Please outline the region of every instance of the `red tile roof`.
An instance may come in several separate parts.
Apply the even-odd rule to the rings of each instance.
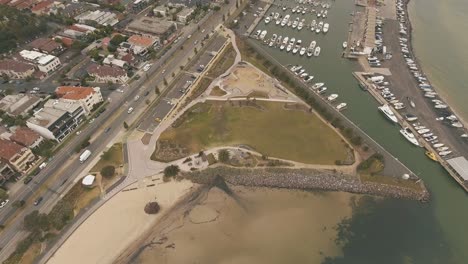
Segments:
[[[61,45],[54,40],[52,39],[43,38],[39,38],[31,42],[29,46],[30,46],[33,48],[50,53],[57,49],[59,49]]]
[[[64,86],[60,86],[55,91],[58,97],[65,99],[74,100],[78,100],[87,98],[87,97],[95,92],[93,88],[91,87],[84,87]]]
[[[43,9],[47,8],[53,4],[53,1],[49,0],[45,0],[45,1],[40,2],[33,7],[31,9],[32,12],[37,11],[43,10]]]
[[[149,47],[155,43],[155,39],[148,37],[137,35],[133,35],[126,41],[131,44],[136,45],[143,47]]]
[[[108,66],[104,65],[102,66],[95,64],[93,64],[89,66],[87,70],[89,74],[93,74],[104,77],[105,76],[117,77],[122,76],[126,76],[126,71],[120,68]]]
[[[14,134],[10,137],[10,140],[15,142],[26,147],[30,146],[38,140],[41,136],[37,133],[30,129],[25,127],[20,127],[15,130]]]
[[[61,37],[62,42],[64,46],[69,47],[71,47],[74,41],[73,39],[66,37]]]
[[[15,72],[26,72],[32,69],[34,69],[34,66],[33,65],[22,62],[9,59],[4,59],[6,60],[0,60],[0,70],[11,70]]]
[[[8,140],[0,139],[0,158],[1,158],[8,161],[12,158],[17,154],[20,153],[23,147],[18,144]]]

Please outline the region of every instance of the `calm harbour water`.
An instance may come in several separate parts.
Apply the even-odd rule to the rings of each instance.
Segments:
[[[389,123],[377,110],[377,104],[372,97],[360,89],[351,72],[357,65],[340,57],[342,51],[341,44],[347,37],[350,14],[354,9],[354,1],[335,0],[331,9],[327,21],[330,25],[330,30],[327,35],[311,33],[307,28],[300,31],[279,27],[272,23],[265,25],[262,21],[256,29],[266,29],[270,32],[267,37],[274,33],[302,39],[306,46],[314,38],[322,48],[321,56],[309,59],[264,46],[282,64],[300,64],[315,76],[315,81],[325,82],[330,92],[339,94],[339,102],[343,101],[349,103],[345,114],[384,147],[422,178],[431,192],[432,200],[429,204],[389,199],[377,202],[371,201],[364,203],[356,209],[356,214],[350,221],[346,221],[341,236],[349,241],[344,247],[344,257],[328,259],[328,263],[466,263],[468,253],[465,249],[468,244],[468,230],[464,227],[468,220],[468,202],[467,195],[441,167],[426,158],[422,149],[411,146],[398,132],[398,127]],[[463,0],[438,1],[434,0],[413,0],[417,11],[413,20],[415,27],[417,41],[424,41],[423,36],[429,35],[432,47],[419,48],[418,42],[415,50],[427,53],[427,58],[421,58],[421,62],[434,61],[434,65],[451,65],[443,71],[456,67],[458,71],[450,72],[452,76],[460,71],[458,82],[463,83],[462,77],[468,63],[461,62],[468,57],[464,55],[457,58],[458,67],[445,53],[450,48],[439,42],[449,43],[440,33],[417,32],[440,22],[441,18],[434,16],[430,17],[430,22],[418,22],[419,17],[427,18],[431,11],[443,9],[444,18],[450,16],[447,5],[454,5],[450,8],[458,8]],[[455,84],[453,89],[448,86],[443,89],[463,103],[463,86]],[[456,18],[463,15],[466,22],[468,12],[458,9],[449,24],[456,24]],[[454,27],[451,44],[457,42],[454,38],[462,35],[463,30],[459,29],[457,34]],[[309,25],[313,16],[305,15],[306,21]],[[283,12],[273,6],[269,12]],[[461,28],[467,28],[467,24],[459,23]],[[289,5],[296,6],[292,0]],[[440,83],[434,79],[435,85]]]

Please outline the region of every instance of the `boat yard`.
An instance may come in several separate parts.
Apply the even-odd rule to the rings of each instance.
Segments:
[[[398,20],[393,15],[393,11],[384,11],[389,8],[382,8],[385,18],[383,23],[381,36],[388,36],[381,44],[392,51],[391,59],[385,57],[382,51],[373,53],[372,57],[360,56],[359,61],[364,71],[352,73],[361,85],[366,90],[381,104],[389,104],[402,127],[410,129],[422,147],[426,148],[430,156],[434,155],[436,159],[455,180],[468,192],[468,185],[462,174],[453,168],[449,161],[456,157],[468,157],[468,142],[466,138],[466,131],[463,124],[437,94],[417,64],[417,60],[412,54],[410,39],[411,26],[408,21],[402,7],[404,3],[395,1],[386,1],[388,6],[392,4],[398,8]],[[374,56],[384,57],[378,59]],[[407,117],[412,117],[410,122]],[[372,62],[374,67],[370,66]]]

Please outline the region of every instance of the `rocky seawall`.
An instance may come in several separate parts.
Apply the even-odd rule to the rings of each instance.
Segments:
[[[228,184],[245,186],[295,189],[310,190],[343,191],[352,193],[365,194],[394,198],[424,201],[428,201],[430,197],[429,193],[422,184],[420,190],[399,186],[368,182],[361,182],[358,176],[347,175],[329,170],[299,169],[278,168],[258,169],[249,169],[225,167],[207,168],[202,171],[197,171],[184,174],[184,177],[200,184],[212,184],[217,178],[222,177]]]

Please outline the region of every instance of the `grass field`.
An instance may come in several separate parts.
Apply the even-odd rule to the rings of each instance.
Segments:
[[[232,44],[228,44],[228,45],[216,60],[212,66],[206,74],[207,77],[216,78],[220,75],[224,73],[234,64],[236,55],[236,52],[232,46]]]
[[[111,165],[117,168],[121,165],[123,164],[123,160],[122,143],[116,143],[108,150],[101,155],[101,158],[91,170],[91,172],[100,172],[101,169],[106,166]]]
[[[220,86],[217,86],[213,87],[213,88],[210,94],[212,96],[222,96],[226,95],[226,92],[219,87]]]
[[[170,142],[166,146],[177,146],[184,149],[190,154],[212,147],[228,145],[248,145],[264,155],[313,164],[334,164],[336,160],[344,160],[347,154],[345,144],[337,134],[314,114],[298,110],[286,110],[283,103],[277,103],[255,102],[258,107],[250,106],[237,106],[238,102],[234,103],[224,102],[220,103],[210,103],[200,104],[189,110],[175,128],[171,128],[163,133],[159,138],[159,142]],[[157,149],[151,159],[160,160],[168,156],[161,149]]]

